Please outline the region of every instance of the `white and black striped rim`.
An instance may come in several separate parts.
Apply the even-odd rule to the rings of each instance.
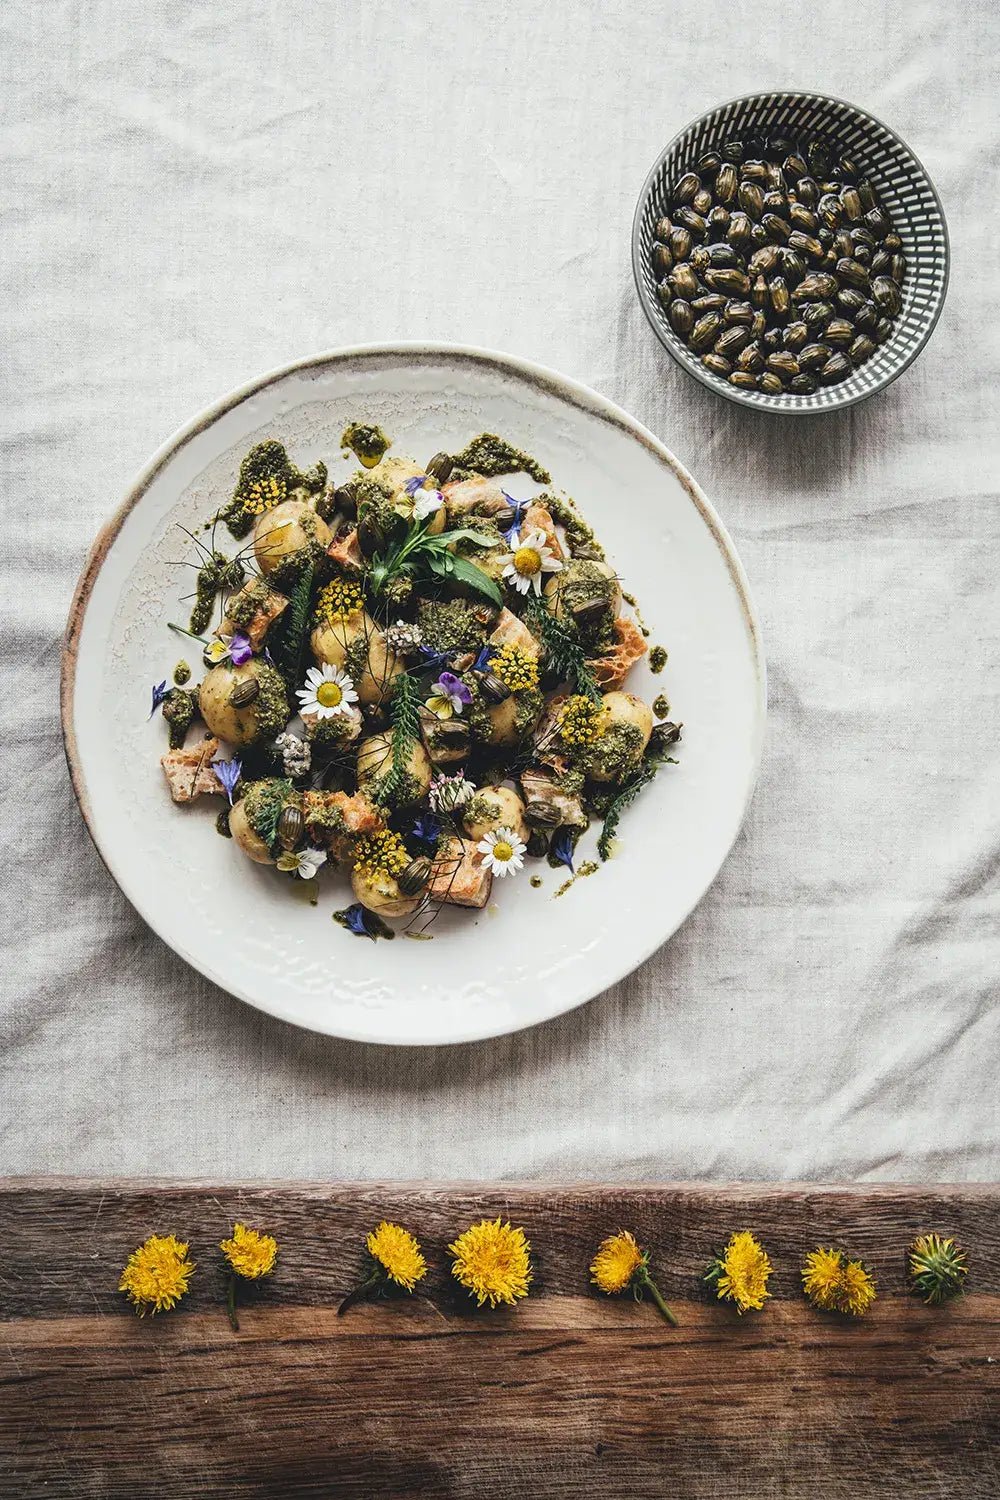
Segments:
[[[677,135],[663,151],[647,177],[637,205],[632,234],[633,271],[640,300],[652,329],[675,360],[704,385],[738,404],[785,414],[806,415],[852,405],[890,384],[913,362],[931,335],[944,304],[949,272],[949,243],[943,208],[926,170],[907,145],[881,121],[845,101],[812,93],[768,93],[738,97],[703,115]],[[888,340],[843,382],[810,395],[774,395],[738,389],[706,369],[672,330],[657,296],[651,261],[654,223],[668,210],[669,187],[705,150],[731,139],[762,132],[794,135],[819,135],[857,162],[879,193],[901,239],[907,262],[902,311]]]

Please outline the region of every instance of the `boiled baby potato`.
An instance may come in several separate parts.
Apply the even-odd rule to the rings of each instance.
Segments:
[[[357,751],[357,773],[359,789],[373,791],[373,784],[383,780],[390,770],[392,763],[392,740],[388,733],[378,733],[363,740]],[[396,800],[399,805],[409,805],[421,801],[429,790],[433,768],[422,743],[416,740],[408,750],[405,769],[410,783]]]
[[[407,896],[401,891],[395,878],[384,874],[369,875],[356,868],[352,873],[351,880],[353,892],[358,901],[369,910],[385,918],[397,918],[411,915],[419,905],[422,898],[421,894]]]
[[[526,722],[522,710],[523,698],[516,694],[512,694],[501,703],[488,705],[488,714],[491,727],[487,743],[497,746],[514,746],[535,726],[532,722]],[[518,718],[520,711],[522,714],[520,725]],[[533,717],[537,723],[538,713]],[[541,704],[539,700],[539,714]]]
[[[251,826],[246,811],[244,801],[240,800],[231,808],[229,819],[229,828],[235,842],[252,861],[263,864],[274,864],[273,860],[266,845]]]
[[[549,576],[543,587],[543,592],[548,608],[558,620],[572,614],[574,605],[590,600],[598,600],[605,603],[607,620],[611,621],[619,615],[622,605],[621,589],[613,568],[608,563],[596,560],[574,559],[566,563],[561,570]]]
[[[310,505],[300,500],[287,500],[261,514],[254,525],[253,544],[256,561],[265,576],[297,553],[315,543],[325,551],[333,538],[330,529]]]
[[[284,684],[277,671],[259,658],[254,658],[239,666],[226,661],[210,669],[199,687],[199,705],[202,718],[212,734],[236,746],[248,746],[267,736],[280,733],[287,722],[290,712]]]
[[[398,504],[405,508],[409,507],[411,498],[406,490],[407,482],[416,478],[425,478],[425,471],[411,459],[391,456],[385,456],[365,477],[376,482],[390,497],[393,505]],[[440,534],[444,529],[447,517],[443,503],[427,520],[425,530],[432,535]],[[436,487],[433,481],[422,488],[427,491]],[[418,490],[412,498],[415,503],[422,491]]]
[[[526,843],[528,836],[528,830],[524,815],[524,802],[516,791],[503,785],[485,787],[476,792],[469,804],[464,820],[465,829],[470,839],[477,842],[498,828],[507,827]]]
[[[311,637],[311,648],[317,661],[346,669],[352,677],[360,702],[368,706],[382,701],[393,681],[404,668],[399,659],[387,646],[384,635],[369,614],[362,610],[348,620],[334,623],[324,622],[314,628]],[[363,653],[359,643],[363,638],[366,648]],[[360,672],[355,663],[356,657],[360,662]]]
[[[602,695],[606,727],[603,734],[589,749],[587,760],[587,773],[595,781],[604,783],[621,781],[635,768],[648,744],[653,726],[653,716],[649,705],[635,695],[621,691],[612,691]]]

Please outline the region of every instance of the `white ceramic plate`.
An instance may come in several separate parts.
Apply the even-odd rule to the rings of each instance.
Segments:
[[[687,472],[649,432],[603,397],[546,369],[485,351],[451,346],[402,345],[359,348],[312,357],[255,380],[197,417],[154,456],[93,548],[73,603],[63,669],[63,724],[70,770],[88,827],[111,874],[148,924],[187,961],[216,983],[263,1011],[319,1032],[385,1044],[441,1044],[491,1037],[545,1020],[586,1001],[630,972],[673,934],[714,879],[740,828],[757,772],[765,713],[764,664],[745,575],[721,521]],[[170,801],[158,762],[166,742],[159,716],[147,723],[150,686],[169,674],[178,655],[197,661],[165,627],[182,618],[180,572],[163,564],[190,554],[180,524],[193,530],[231,494],[241,455],[265,435],[279,436],[301,468],[324,457],[338,479],[355,466],[339,454],[339,434],[353,417],[380,422],[400,453],[426,458],[439,449],[455,451],[480,430],[497,431],[538,457],[595,527],[627,587],[641,600],[655,642],[670,650],[662,676],[635,668],[628,685],[649,699],[664,691],[684,729],[676,767],[667,767],[622,820],[619,855],[555,900],[561,877],[543,862],[528,862],[545,880],[538,890],[523,876],[494,886],[494,903],[483,913],[448,911],[433,928],[434,941],[366,941],[332,923],[331,912],[352,899],[341,875],[324,879],[318,908],[295,899],[272,871],[252,864],[214,830],[214,800],[178,807]],[[525,480],[508,485],[518,499],[538,488]]]

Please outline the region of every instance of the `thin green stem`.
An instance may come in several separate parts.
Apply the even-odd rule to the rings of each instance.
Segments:
[[[237,1279],[234,1271],[229,1278],[227,1293],[227,1311],[230,1323],[234,1332],[239,1332],[239,1324],[236,1312],[236,1285]]]
[[[338,1316],[343,1314],[353,1305],[364,1298],[382,1279],[382,1274],[379,1270],[375,1270],[342,1299],[337,1309]]]
[[[649,1293],[651,1299],[664,1319],[672,1326],[677,1327],[678,1323],[676,1318],[665,1302],[657,1286],[644,1267],[639,1279],[640,1286]]]
[[[208,640],[203,636],[194,634],[193,632],[168,621],[168,628],[175,632],[185,636],[200,643],[205,647],[209,644]]]

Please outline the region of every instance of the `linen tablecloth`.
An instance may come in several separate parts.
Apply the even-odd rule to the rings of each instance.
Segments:
[[[997,8],[991,3],[640,3],[306,3],[302,0],[10,0],[0,9],[3,383],[2,750],[5,786],[0,1171],[314,1177],[987,1179],[1000,1172],[997,1011],[1000,676],[998,454]],[[150,451],[196,410],[255,373],[319,348],[408,337],[476,343],[535,359],[594,385],[643,420],[693,470],[734,534],[761,614],[770,675],[770,721],[762,778],[744,831],[708,898],[666,948],[618,988],[548,1026],[478,1046],[400,1052],[320,1039],[259,1015],[202,980],[146,930],[104,870],[75,807],[62,758],[57,692],[60,639],[73,586],[90,540]],[[629,232],[637,192],[659,148],[696,113],[739,91],[804,87],[844,96],[886,119],[924,160],[943,198],[953,241],[953,279],[940,327],[917,365],[883,395],[840,415],[799,422],[743,412],[699,388],[674,366],[646,327],[630,281]]]

